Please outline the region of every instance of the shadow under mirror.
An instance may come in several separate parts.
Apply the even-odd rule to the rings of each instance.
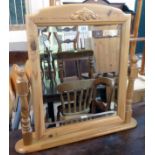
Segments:
[[[38,27],[40,62],[42,85],[43,100],[45,109],[45,120],[46,128],[63,126],[68,124],[77,123],[83,121],[88,121],[102,117],[116,116],[118,105],[117,101],[118,89],[119,66],[121,30],[121,25],[101,25],[93,26],[81,25],[79,26],[60,26]]]

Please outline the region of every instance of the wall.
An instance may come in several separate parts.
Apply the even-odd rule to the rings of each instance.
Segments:
[[[26,35],[26,31],[24,30],[20,31],[10,31],[9,34],[9,51],[26,51],[27,49],[27,43],[26,45],[27,40]],[[40,9],[44,7],[50,6],[49,5],[49,0],[37,0],[37,2],[34,0],[26,0],[27,4],[27,9],[28,7],[27,12],[30,13],[35,13]]]

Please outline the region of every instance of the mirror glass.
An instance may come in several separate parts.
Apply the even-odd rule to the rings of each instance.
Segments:
[[[46,128],[57,127],[83,121],[88,121],[102,117],[107,117],[117,115],[117,110],[118,106],[117,97],[118,93],[117,88],[118,88],[119,68],[119,62],[121,34],[121,25],[101,25],[93,26],[89,25],[71,26],[58,26],[38,27],[38,37],[40,57],[40,64],[42,83],[42,88],[44,104],[45,111],[46,117],[45,115]],[[58,89],[59,84],[67,82],[71,82],[73,77],[77,76],[77,64],[80,65],[81,80],[84,79],[89,80],[88,72],[90,63],[88,58],[76,60],[69,61],[66,55],[62,60],[58,59],[57,53],[66,53],[70,52],[73,53],[84,52],[86,51],[93,51],[93,56],[92,58],[94,77],[105,77],[109,79],[113,84],[111,87],[106,85],[100,84],[95,87],[94,96],[93,101],[89,104],[89,108],[81,112],[81,108],[75,115],[73,108],[74,110],[74,105],[68,106],[68,102],[70,102],[72,97],[70,97],[70,101],[68,101],[68,96],[64,100],[64,104],[66,107],[72,109],[68,117],[64,117],[65,114],[62,103],[60,100],[60,93]],[[69,81],[61,81],[60,74],[60,66],[62,71],[63,68],[63,78],[68,77]],[[78,107],[79,105],[80,95],[76,99]],[[87,95],[87,91],[83,91],[83,97]]]

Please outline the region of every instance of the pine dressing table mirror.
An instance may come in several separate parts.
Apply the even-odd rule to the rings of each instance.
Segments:
[[[27,15],[26,20],[26,25],[28,42],[29,70],[31,70],[31,75],[32,99],[34,114],[34,132],[31,131],[30,123],[29,121],[28,106],[25,98],[22,101],[23,106],[22,111],[22,130],[23,138],[16,143],[15,148],[18,153],[26,153],[38,151],[66,144],[75,142],[100,136],[132,128],[136,126],[136,120],[132,116],[132,101],[134,81],[137,73],[136,66],[136,60],[133,58],[130,69],[130,74],[129,79],[127,74],[129,45],[130,25],[130,14],[124,14],[121,10],[108,6],[93,4],[76,4],[74,5],[54,6],[40,10],[37,14],[31,15]],[[86,50],[90,49],[94,51],[96,65],[98,73],[106,70],[106,72],[115,72],[118,80],[116,95],[116,100],[113,107],[110,111],[111,114],[102,116],[87,120],[54,127],[46,129],[44,113],[42,80],[40,64],[40,55],[41,51],[39,39],[40,31],[41,30],[46,27],[50,28],[53,31],[57,31],[56,27],[66,27],[64,26],[72,27],[76,26],[79,31],[79,35],[78,50],[83,46]],[[22,91],[25,85],[21,85],[19,89],[19,94],[23,99],[25,96]],[[52,42],[52,51],[56,50],[53,47],[57,42]],[[85,35],[81,33],[84,28],[86,29]],[[23,82],[21,77],[18,83],[19,85]],[[107,63],[107,68],[102,68],[105,64]],[[61,32],[60,36],[64,36],[63,32]],[[107,52],[108,48],[112,49]]]

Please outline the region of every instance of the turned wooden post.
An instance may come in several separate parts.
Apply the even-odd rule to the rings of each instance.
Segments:
[[[16,67],[17,78],[16,82],[17,92],[20,98],[21,104],[21,123],[22,129],[23,141],[24,145],[28,145],[32,143],[32,135],[30,123],[29,112],[28,96],[29,90],[28,81],[26,77],[26,75],[24,71],[25,70],[18,67]]]
[[[137,57],[135,56],[131,58],[130,63],[130,73],[128,81],[127,94],[127,98],[126,113],[126,121],[127,123],[130,122],[132,114],[132,105],[134,90],[134,85],[135,77],[136,79],[138,75],[137,62]]]
[[[145,43],[144,46],[142,58],[142,61],[141,68],[139,73],[142,75],[145,75]]]

